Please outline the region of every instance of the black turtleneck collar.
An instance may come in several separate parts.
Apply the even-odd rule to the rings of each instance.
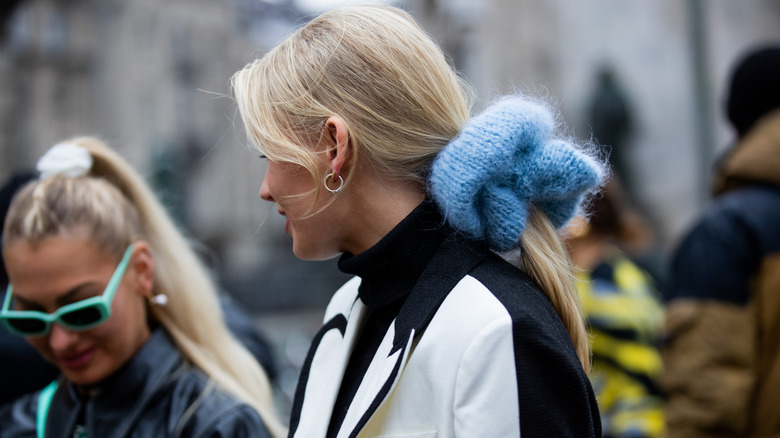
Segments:
[[[448,232],[443,218],[432,201],[426,199],[375,245],[362,253],[355,255],[344,253],[338,261],[338,267],[342,272],[359,276],[362,280],[359,290],[359,296],[365,305],[371,308],[376,308],[388,305],[408,295]]]

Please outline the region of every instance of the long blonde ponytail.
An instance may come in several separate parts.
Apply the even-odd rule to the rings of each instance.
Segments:
[[[531,207],[525,229],[521,235],[522,259],[526,271],[548,297],[570,335],[578,357],[586,372],[590,372],[590,348],[587,334],[573,276],[573,266],[567,253],[553,225],[543,212],[536,208]]]
[[[275,414],[269,380],[257,361],[231,334],[224,322],[215,285],[207,270],[141,176],[120,156],[96,138],[82,137],[66,141],[87,149],[94,160],[90,174],[76,178],[57,176],[35,182],[21,191],[9,212],[3,244],[7,245],[18,239],[39,241],[77,227],[85,227],[96,232],[90,234],[92,241],[106,250],[119,255],[128,244],[137,239],[144,239],[151,246],[156,266],[153,292],[168,295],[168,305],[151,307],[151,316],[166,329],[183,355],[224,389],[257,410],[273,436],[282,437],[286,432]]]
[[[169,332],[180,349],[191,361],[225,389],[254,407],[261,415],[266,425],[274,436],[280,437],[285,433],[275,414],[270,383],[265,373],[254,358],[230,333],[225,324],[214,285],[204,266],[157,199],[135,170],[118,155],[94,139],[84,138],[72,141],[89,149],[95,160],[94,174],[114,181],[137,208],[140,217],[144,235],[153,249],[157,266],[156,291],[167,294],[170,300],[169,305],[152,307],[152,314]],[[105,174],[100,176],[101,164],[105,165]]]

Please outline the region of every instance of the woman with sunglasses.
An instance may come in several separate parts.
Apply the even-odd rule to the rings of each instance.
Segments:
[[[214,286],[201,263],[140,176],[124,160],[96,139],[80,138],[56,145],[37,162],[41,178],[24,187],[14,198],[5,223],[2,244],[9,281],[0,317],[7,330],[22,336],[61,371],[61,377],[42,391],[30,394],[0,408],[0,434],[4,436],[131,437],[174,436],[247,437],[282,436],[284,432],[275,419],[267,376],[251,355],[235,340],[224,324]]]
[[[339,269],[356,277],[335,293],[325,313],[324,325],[315,337],[298,384],[289,428],[292,437],[601,437],[598,409],[585,371],[590,367],[588,342],[577,299],[570,263],[555,230],[571,219],[586,194],[596,189],[605,174],[601,164],[556,134],[556,116],[547,107],[521,96],[505,96],[471,119],[464,85],[441,51],[407,13],[385,5],[335,9],[314,19],[271,51],[236,74],[232,84],[248,136],[269,162],[259,196],[277,204],[298,258],[323,259],[340,255]],[[519,249],[521,258],[508,257],[507,251]]]

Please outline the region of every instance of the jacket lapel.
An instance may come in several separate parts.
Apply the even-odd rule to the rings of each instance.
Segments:
[[[443,243],[417,282],[383,339],[349,408],[337,438],[357,437],[394,389],[412,352],[416,335],[421,334],[451,290],[476,266],[487,256],[488,252],[486,245],[456,236],[449,236]],[[341,376],[335,390],[337,392],[340,386]],[[327,430],[328,420],[323,430]],[[329,405],[332,411],[333,401]]]
[[[365,308],[361,301],[356,299],[348,316],[339,313],[323,325],[314,338],[301,372],[296,392],[291,415],[289,436],[312,438],[324,436],[330,422],[330,418],[352,350],[356,341],[358,330],[366,313]]]
[[[337,438],[356,437],[394,388],[406,365],[414,338],[414,331],[410,332],[406,344],[400,349],[394,349],[394,332],[392,324],[378,348],[373,360],[366,372],[348,410]]]

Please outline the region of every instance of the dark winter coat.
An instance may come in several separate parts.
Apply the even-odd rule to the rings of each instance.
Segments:
[[[777,395],[780,390],[780,244],[780,110],[762,118],[725,160],[716,179],[716,199],[703,217],[682,242],[674,258],[672,288],[668,296],[666,329],[668,342],[663,351],[665,369],[663,383],[668,395],[667,417],[669,437],[780,437],[780,412],[777,408]]]
[[[157,329],[134,357],[118,371],[97,388],[90,389],[90,395],[84,395],[73,385],[61,378],[50,407],[46,424],[46,437],[72,437],[77,424],[82,424],[87,437],[113,438],[128,437],[270,437],[258,413],[252,408],[216,386],[204,373],[184,359],[164,330]],[[34,392],[0,408],[0,437],[35,437],[37,404],[40,392]]]

